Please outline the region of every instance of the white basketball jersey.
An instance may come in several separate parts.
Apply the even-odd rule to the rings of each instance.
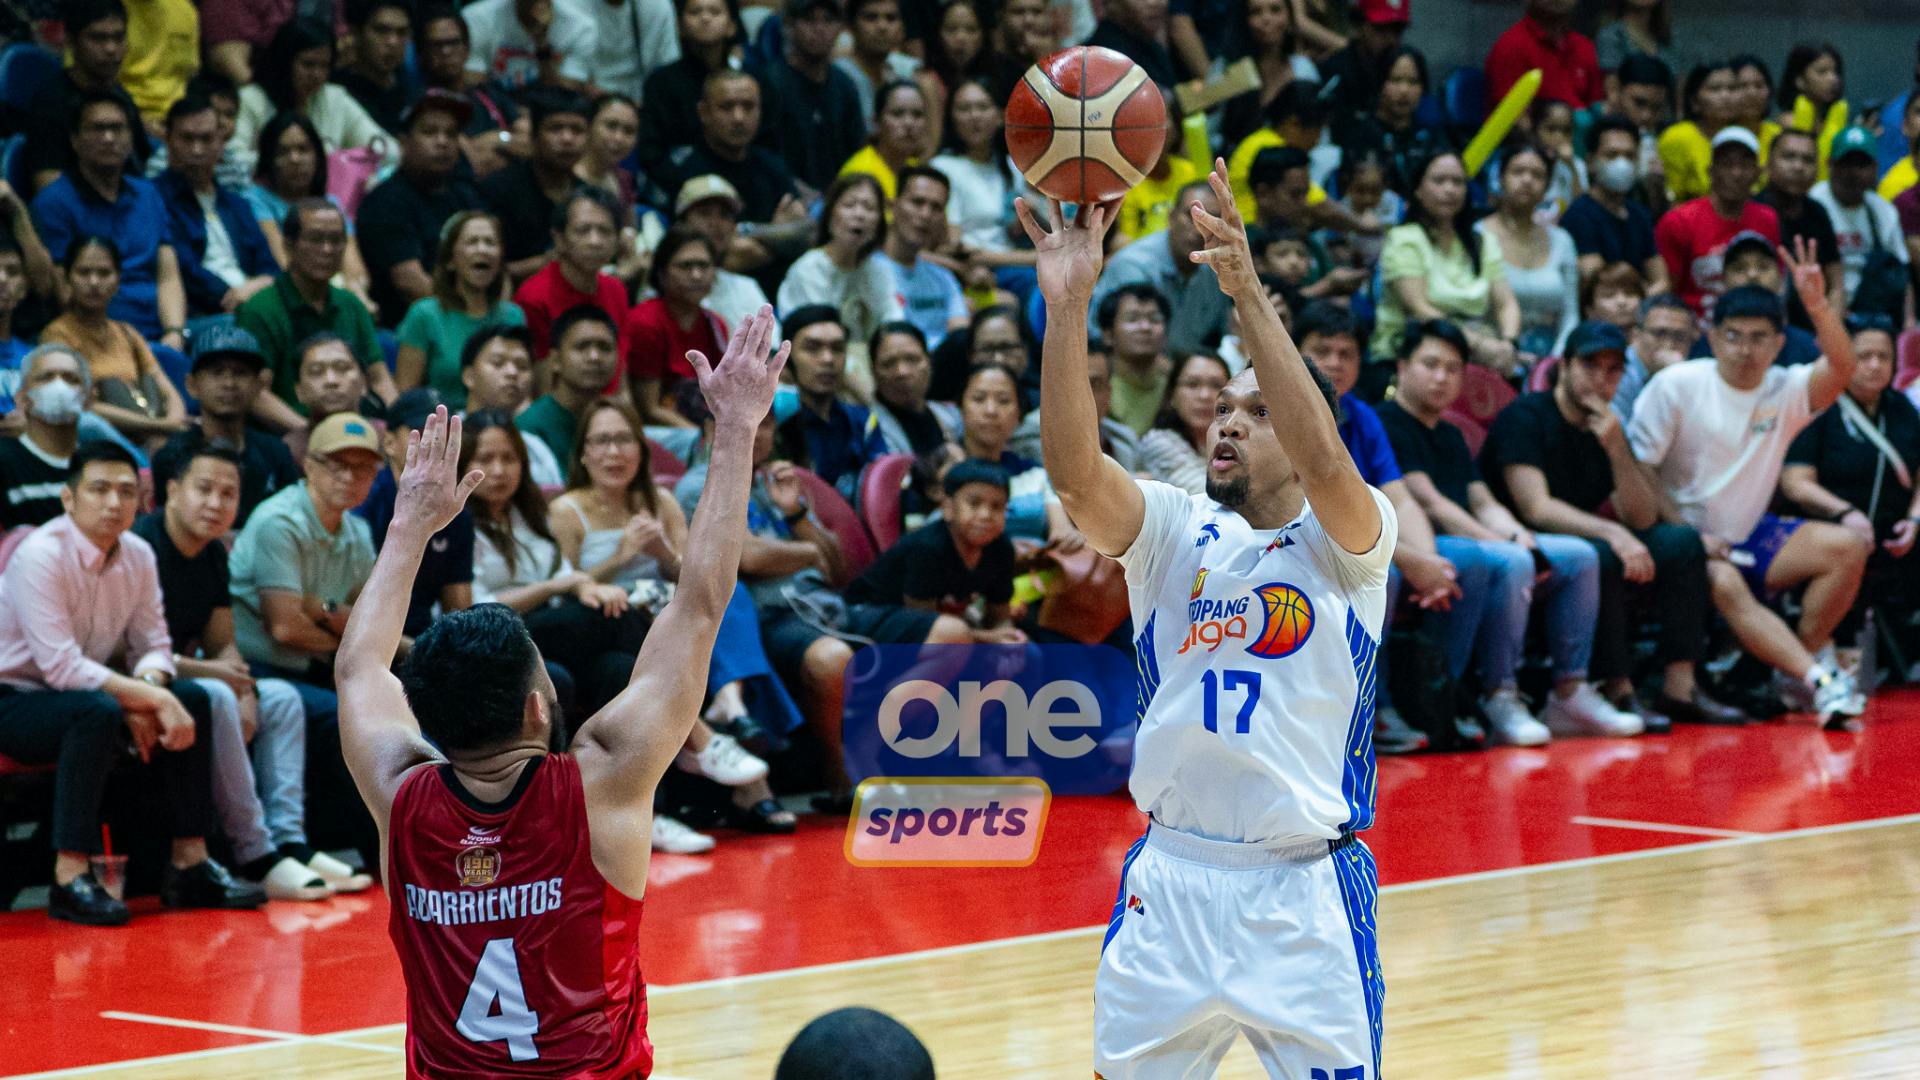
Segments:
[[[1372,824],[1376,767],[1372,747],[1375,658],[1382,629],[1388,568],[1397,535],[1397,521],[1386,497],[1370,487],[1383,523],[1373,551],[1352,555],[1328,536],[1309,506],[1282,529],[1254,530],[1237,512],[1163,483],[1141,480],[1147,510],[1139,537],[1119,561],[1125,566],[1134,621],[1141,716],[1130,783],[1137,805],[1166,826],[1212,839],[1251,842],[1337,836]]]

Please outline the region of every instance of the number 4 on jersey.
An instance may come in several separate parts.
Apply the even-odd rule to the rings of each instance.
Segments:
[[[456,1030],[468,1040],[481,1043],[505,1041],[512,1061],[538,1060],[539,1054],[533,1038],[539,1031],[539,1016],[527,1008],[512,937],[488,940],[479,961],[456,1025]]]

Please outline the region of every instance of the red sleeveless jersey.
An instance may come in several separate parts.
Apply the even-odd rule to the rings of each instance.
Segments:
[[[536,1076],[597,1080],[648,1076],[653,1052],[646,1034],[647,1006],[637,942],[643,903],[622,894],[604,880],[592,862],[585,799],[577,763],[569,755],[553,754],[528,763],[513,793],[500,804],[482,804],[458,785],[449,765],[414,769],[394,799],[390,825],[390,934],[399,953],[407,986],[408,1077],[465,1078]]]

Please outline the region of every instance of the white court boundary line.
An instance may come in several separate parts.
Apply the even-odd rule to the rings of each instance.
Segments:
[[[1383,886],[1381,894],[1424,891],[1439,887],[1530,876],[1534,874],[1635,861],[1715,849],[1756,845],[1782,840],[1830,835],[1920,823],[1920,814],[1908,814],[1766,833],[1751,833],[1687,843],[1478,872]],[[1104,925],[1096,925],[782,970],[721,977],[687,983],[647,987],[650,1001],[690,992],[835,971],[849,971],[946,956],[962,955],[1037,942],[1088,936],[1104,932]],[[247,1029],[123,1013],[120,1018],[141,1016],[145,1021],[234,1032],[252,1032],[275,1041],[107,1062],[96,1065],[14,1075],[11,1080],[33,1080],[90,1075],[108,1071],[231,1055],[294,1043],[340,1044],[338,1040],[403,1031],[405,1024],[391,1024],[318,1035]],[[654,1080],[673,1080],[677,1078],[655,1073]]]
[[[1639,831],[1735,839],[1764,835],[1749,831],[1731,830],[1628,819],[1575,815],[1568,820],[1574,824],[1592,827],[1605,827]]]

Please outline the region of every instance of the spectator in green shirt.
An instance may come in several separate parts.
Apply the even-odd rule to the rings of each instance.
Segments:
[[[270,377],[255,400],[253,414],[278,431],[305,431],[309,423],[307,411],[294,394],[298,375],[298,344],[319,333],[330,332],[345,340],[365,372],[368,389],[385,403],[398,396],[367,308],[352,293],[329,284],[343,264],[347,235],[344,217],[336,206],[318,198],[297,202],[288,213],[283,229],[288,266],[270,285],[238,308],[235,321],[259,340]]]
[[[609,390],[618,369],[617,329],[611,317],[596,305],[582,304],[563,312],[554,324],[551,359],[554,364],[553,390],[534,401],[514,419],[516,426],[525,434],[540,438],[560,461],[572,460],[579,417],[590,404]]]

